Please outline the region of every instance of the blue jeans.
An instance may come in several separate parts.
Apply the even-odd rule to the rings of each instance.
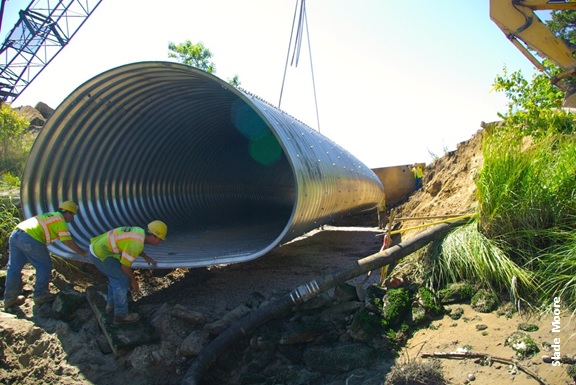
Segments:
[[[36,279],[34,287],[34,297],[48,293],[49,284],[51,275],[52,262],[46,245],[33,238],[22,230],[16,229],[11,234],[9,238],[9,258],[5,286],[4,300],[14,300],[21,294],[22,284],[21,272],[26,263],[30,262],[36,271]]]
[[[422,182],[422,178],[415,178],[415,185],[414,187],[415,191],[416,191],[422,188],[423,184]]]
[[[93,254],[92,250],[90,250],[89,257],[90,261],[108,278],[107,304],[114,306],[114,315],[122,317],[128,315],[128,310],[127,293],[130,287],[129,277],[124,272],[121,267],[120,261],[113,257],[108,257],[103,261],[101,260]]]

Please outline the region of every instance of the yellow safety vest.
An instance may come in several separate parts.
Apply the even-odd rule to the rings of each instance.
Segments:
[[[116,228],[91,239],[91,251],[103,262],[106,258],[111,257],[118,259],[124,265],[130,267],[135,260],[142,252],[144,248],[145,232],[144,228],[129,226]]]
[[[59,239],[60,241],[73,240],[66,221],[65,220],[62,213],[58,212],[48,212],[30,218],[20,223],[16,227],[24,231],[29,235],[40,242],[49,245]]]
[[[414,174],[414,178],[421,179],[423,176],[423,171],[421,167],[419,166],[416,167],[412,169],[412,170]]]

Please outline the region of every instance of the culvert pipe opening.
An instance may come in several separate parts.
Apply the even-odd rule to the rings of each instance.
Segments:
[[[368,167],[335,143],[291,116],[245,91],[237,89],[211,74],[185,65],[165,62],[140,62],[117,67],[96,76],[80,86],[59,105],[36,139],[26,164],[21,187],[23,211],[26,218],[42,212],[54,210],[61,200],[74,200],[79,206],[79,213],[70,227],[76,242],[87,249],[91,238],[112,228],[127,225],[145,226],[150,220],[159,219],[169,224],[167,240],[147,251],[158,260],[158,268],[197,267],[248,261],[261,256],[277,246],[344,215],[375,207],[383,199],[384,191],[380,180]],[[85,260],[58,242],[50,246],[52,252],[65,258]],[[133,267],[148,267],[140,257]]]

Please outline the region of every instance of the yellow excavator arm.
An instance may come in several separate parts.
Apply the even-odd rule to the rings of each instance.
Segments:
[[[553,84],[566,91],[566,97],[564,103],[564,107],[576,107],[576,88],[567,84],[566,79],[576,78],[576,61],[573,56],[574,47],[569,47],[564,40],[555,36],[533,11],[540,10],[576,10],[576,0],[490,0],[490,17],[504,33],[513,44],[541,71],[546,72],[541,62],[531,51],[536,51],[542,58],[547,58],[561,68],[562,72],[551,78]]]

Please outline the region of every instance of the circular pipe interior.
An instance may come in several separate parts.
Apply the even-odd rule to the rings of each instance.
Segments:
[[[346,214],[375,207],[384,197],[383,185],[372,171],[344,149],[296,119],[245,91],[233,87],[213,75],[185,65],[165,62],[139,62],[111,69],[87,81],[65,99],[50,118],[34,143],[24,171],[21,192],[25,218],[56,209],[59,202],[70,199],[78,203],[79,211],[70,227],[76,242],[86,249],[92,237],[118,226],[133,225],[144,227],[151,220],[160,219],[168,224],[167,240],[156,247],[146,246],[146,252],[158,260],[158,268],[195,267],[248,261],[263,255],[273,248]],[[49,247],[52,252],[65,258],[85,260],[58,242]],[[140,257],[134,267],[148,267]]]

